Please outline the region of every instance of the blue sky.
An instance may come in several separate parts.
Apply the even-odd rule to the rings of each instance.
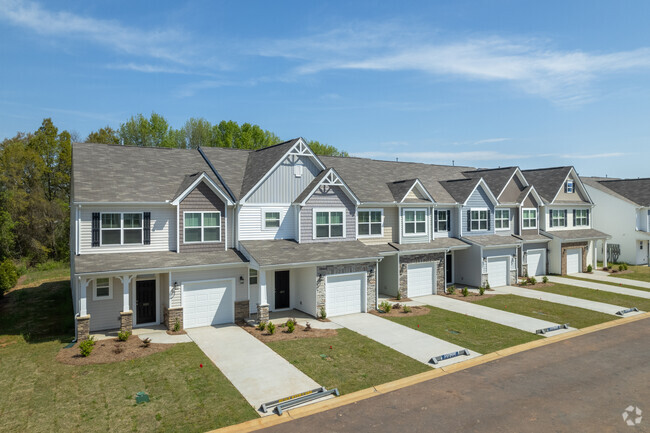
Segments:
[[[52,117],[58,127],[75,131],[82,137],[106,124],[116,127],[133,114],[158,112],[179,128],[189,117],[256,123],[286,139],[301,136],[337,146],[359,156],[484,167],[519,165],[524,168],[574,164],[580,174],[625,177],[650,177],[650,28],[650,2],[547,1],[543,2],[502,1],[342,2],[224,2],[40,1],[0,0],[0,138],[36,129],[44,117]]]

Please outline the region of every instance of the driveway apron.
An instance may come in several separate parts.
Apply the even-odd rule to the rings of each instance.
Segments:
[[[581,287],[597,290],[638,297],[648,299],[650,299],[650,292],[641,290],[638,290],[601,283],[563,278],[561,277],[549,276],[549,281],[561,284],[571,285]]]
[[[439,295],[430,295],[416,298],[416,300],[431,306],[500,324],[506,326],[532,333],[536,333],[537,330],[553,327],[559,325],[555,323],[492,308]],[[575,330],[569,327],[568,329],[562,329],[542,334],[546,337]]]
[[[217,327],[205,327],[186,329],[187,333],[208,357],[223,373],[239,391],[248,402],[258,411],[263,403],[275,400],[319,387],[319,385],[263,343],[235,324]]]
[[[462,355],[442,361],[435,365],[429,362],[432,357],[466,349],[465,348],[382,318],[366,313],[359,313],[329,318],[331,321],[378,342],[427,365],[437,368],[463,361],[481,355],[471,350],[469,356]]]
[[[594,271],[594,274],[582,273],[576,274],[577,277],[590,279],[598,281],[606,281],[611,283],[620,284],[631,286],[635,286],[647,289],[650,289],[650,282],[624,278],[611,277],[609,274],[602,271]]]

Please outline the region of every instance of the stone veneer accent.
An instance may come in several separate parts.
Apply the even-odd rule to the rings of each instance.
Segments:
[[[77,335],[77,340],[80,341],[87,340],[90,335],[90,328],[89,330],[90,322],[90,315],[76,317]]]
[[[571,249],[582,248],[582,272],[587,272],[587,254],[588,242],[574,242],[572,243],[562,243],[561,250],[561,275],[567,275],[567,249]]]
[[[258,323],[268,322],[269,318],[269,305],[262,305],[258,304],[257,307],[257,319]]]
[[[445,252],[439,253],[420,254],[406,255],[399,256],[399,291],[402,298],[408,298],[408,264],[431,262],[436,262],[436,279],[437,285],[436,290],[437,294],[445,294]]]
[[[125,312],[121,312],[120,315],[120,331],[123,332],[132,332],[133,318],[133,311],[129,311]]]
[[[513,270],[511,270],[510,273],[509,285],[513,285],[517,283],[518,281],[517,270],[515,269]]]
[[[246,300],[242,301],[236,301],[235,304],[235,321],[238,321],[247,319],[249,315],[249,300]]]
[[[326,307],[326,276],[333,275],[362,272],[367,272],[367,286],[366,290],[367,302],[367,310],[370,311],[376,308],[376,262],[365,262],[363,263],[347,264],[339,265],[317,266],[317,275],[322,275],[322,278],[317,277],[316,302],[317,300],[317,315],[320,315],[320,310]]]
[[[528,269],[527,264],[522,264],[522,272],[520,276],[523,277],[525,277],[527,275]]]
[[[167,308],[165,307],[163,311],[164,323],[166,327],[169,331],[173,331],[177,319],[180,324],[180,328],[183,329],[183,307],[179,307]]]

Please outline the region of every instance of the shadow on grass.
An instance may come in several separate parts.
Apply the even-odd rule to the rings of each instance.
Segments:
[[[70,285],[69,279],[64,279],[57,281],[48,281],[35,286],[17,289],[0,298],[0,335],[22,335],[26,342],[33,343],[57,340],[63,342],[68,342],[74,337],[74,318]]]

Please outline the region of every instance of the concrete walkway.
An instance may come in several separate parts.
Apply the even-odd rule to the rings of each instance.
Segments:
[[[437,368],[463,361],[480,355],[479,353],[471,351],[469,356],[460,356],[443,361],[435,365],[428,362],[432,357],[466,349],[462,347],[427,334],[376,316],[371,314],[363,313],[353,314],[333,317],[330,320],[353,331],[365,336],[410,357],[430,366]]]
[[[188,329],[187,333],[201,349],[223,373],[253,407],[259,411],[261,405],[267,402],[320,387],[319,385],[263,343],[235,324],[216,327],[204,327]],[[272,415],[271,411],[265,415]]]
[[[431,306],[496,323],[528,332],[536,334],[536,330],[557,326],[557,323],[542,320],[480,305],[473,303],[438,295],[424,296],[418,297],[417,300]],[[547,333],[542,335],[546,337],[575,330],[575,328],[562,329]]]
[[[557,283],[582,287],[597,290],[638,297],[648,299],[650,299],[650,292],[648,291],[638,290],[626,288],[608,284],[593,282],[571,279],[553,276],[548,276],[549,281]]]
[[[641,281],[632,279],[614,277],[608,276],[611,274],[601,271],[594,271],[594,274],[583,273],[575,274],[576,277],[584,278],[599,281],[605,281],[616,284],[621,284],[625,285],[634,286],[650,289],[650,282]]]
[[[515,295],[535,299],[576,307],[618,316],[616,312],[628,308],[625,307],[578,298],[535,290],[527,289],[521,287],[506,286],[493,289],[497,292]],[[626,316],[640,314],[636,312],[626,314]]]

